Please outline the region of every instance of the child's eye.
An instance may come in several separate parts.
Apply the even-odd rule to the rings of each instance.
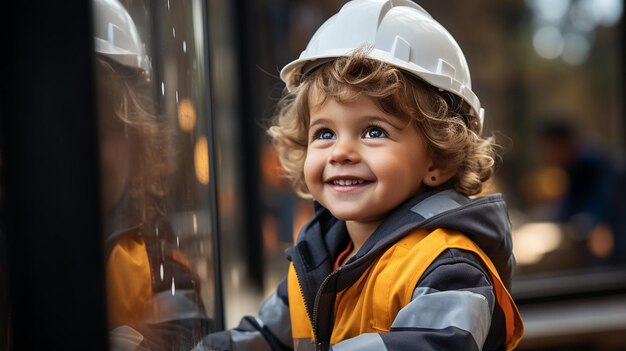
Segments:
[[[374,126],[370,127],[368,127],[365,131],[363,135],[364,138],[383,138],[388,137],[388,135],[382,128]]]
[[[335,133],[331,131],[332,130],[325,128],[323,128],[319,130],[314,134],[315,139],[328,140],[332,140],[336,139]]]

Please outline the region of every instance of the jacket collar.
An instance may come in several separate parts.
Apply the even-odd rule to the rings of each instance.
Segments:
[[[357,254],[346,263],[347,266],[366,257],[375,256],[408,233],[416,229],[425,229],[446,228],[460,231],[481,247],[494,263],[503,281],[508,287],[515,262],[512,252],[511,228],[505,202],[501,195],[497,194],[471,199],[453,190],[427,192],[407,201],[394,210],[367,240]],[[313,217],[305,226],[299,235],[296,246],[286,251],[287,257],[313,277],[312,287],[318,287],[325,277],[332,272],[332,264],[349,238],[344,221],[338,220],[325,208],[315,201],[315,212]]]

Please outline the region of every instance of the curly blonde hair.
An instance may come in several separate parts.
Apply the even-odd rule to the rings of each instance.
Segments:
[[[433,162],[439,167],[456,170],[453,177],[439,188],[452,188],[469,196],[482,192],[484,182],[490,178],[493,172],[495,154],[493,137],[485,138],[480,137],[478,118],[470,112],[470,107],[459,98],[447,92],[441,92],[421,80],[386,63],[368,58],[365,50],[357,50],[351,56],[338,58],[323,64],[307,74],[291,73],[287,80],[287,88],[268,132],[272,139],[286,176],[290,179],[296,193],[305,198],[311,198],[310,193],[305,183],[303,169],[308,143],[308,131],[311,109],[322,104],[330,98],[342,103],[353,101],[363,95],[373,99],[380,109],[387,113],[401,118],[414,126],[424,139]]]

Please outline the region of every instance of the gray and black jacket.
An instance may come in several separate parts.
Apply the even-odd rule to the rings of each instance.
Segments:
[[[344,222],[336,219],[323,207],[317,206],[314,216],[301,232],[296,245],[285,252],[293,263],[315,335],[315,342],[309,349],[342,351],[355,350],[403,350],[504,350],[507,333],[504,312],[497,301],[491,277],[483,261],[474,253],[457,249],[447,249],[440,254],[423,274],[414,289],[412,301],[401,309],[387,333],[368,333],[331,345],[335,294],[355,282],[377,258],[396,242],[417,229],[431,229],[444,228],[461,232],[482,249],[497,269],[502,282],[508,289],[515,262],[512,252],[511,229],[506,205],[501,195],[497,194],[471,199],[451,190],[427,193],[406,202],[393,211],[364,244],[357,254],[345,263],[340,269],[333,272],[332,265],[340,251],[345,248],[349,238]],[[207,336],[197,350],[293,350],[287,283],[286,279],[278,287],[276,291],[262,306],[258,317],[244,317],[237,328]],[[518,315],[516,327],[522,330],[521,321]],[[425,311],[438,311],[434,315]]]

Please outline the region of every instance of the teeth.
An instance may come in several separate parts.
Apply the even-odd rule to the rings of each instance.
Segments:
[[[359,184],[363,184],[364,180],[343,179],[338,179],[340,180],[333,180],[333,184],[343,186],[347,186]]]

